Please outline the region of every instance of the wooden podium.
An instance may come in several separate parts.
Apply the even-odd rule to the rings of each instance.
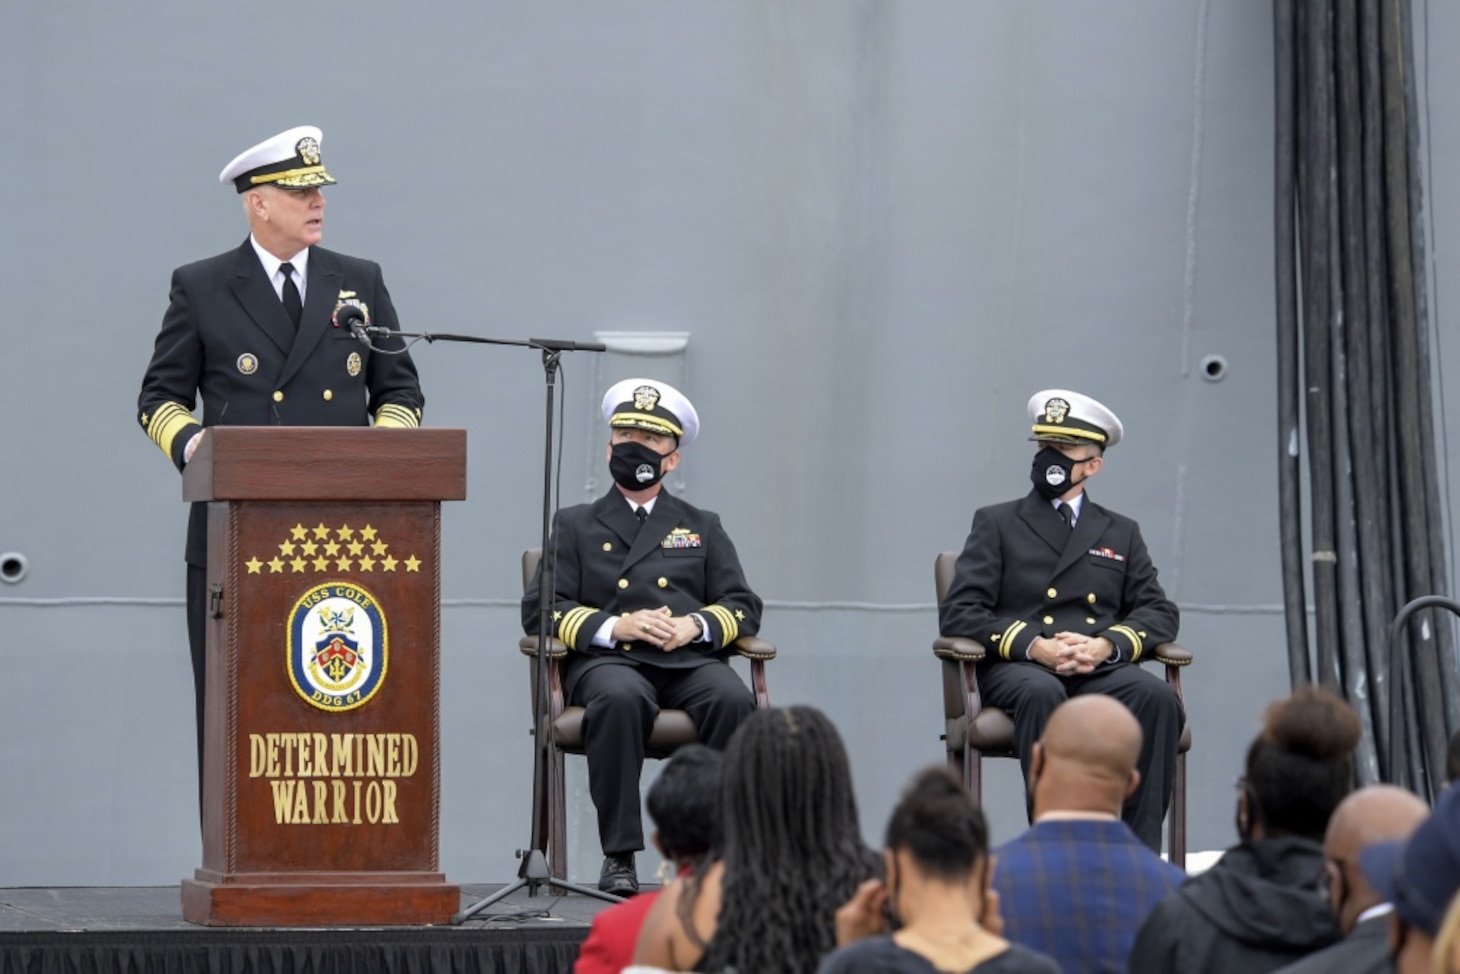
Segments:
[[[184,471],[184,500],[209,502],[207,671],[203,785],[203,864],[180,889],[185,919],[207,925],[314,926],[446,923],[460,907],[460,891],[439,870],[440,501],[466,497],[465,430],[440,429],[239,427],[212,427]]]

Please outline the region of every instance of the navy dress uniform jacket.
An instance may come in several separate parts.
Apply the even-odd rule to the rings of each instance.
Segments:
[[[558,514],[549,547],[556,555],[555,596],[551,608],[555,636],[574,651],[568,658],[564,686],[569,695],[584,672],[608,662],[669,668],[692,668],[720,659],[724,648],[740,636],[758,633],[763,601],[749,588],[734,546],[715,513],[699,509],[662,490],[642,528],[630,504],[616,487],[596,502],[564,509]],[[710,638],[666,652],[646,642],[618,643],[611,648],[592,645],[593,636],[611,616],[666,606],[677,616],[700,612]],[[520,603],[525,632],[536,635],[539,627],[541,568]]]
[[[223,425],[352,426],[377,425],[418,426],[424,404],[415,367],[408,355],[380,355],[332,324],[333,313],[343,299],[364,302],[372,324],[399,330],[396,314],[378,264],[313,246],[309,253],[305,301],[298,335],[248,239],[239,248],[177,269],[173,273],[169,303],[138,398],[138,418],[143,428],[181,471],[186,444],[201,427]],[[195,503],[190,520],[186,556],[188,563],[201,567],[206,563],[206,507]],[[401,339],[373,339],[381,348],[403,349]],[[203,403],[201,424],[191,414],[199,397]]]
[[[1022,499],[978,509],[962,553],[957,560],[952,584],[940,608],[940,632],[973,638],[987,646],[986,664],[998,660],[1026,660],[1035,638],[1067,631],[1111,639],[1120,662],[1136,662],[1157,644],[1175,639],[1179,622],[1178,608],[1165,596],[1136,522],[1096,504],[1087,496],[1073,531],[1066,525],[1052,504],[1033,491]]]

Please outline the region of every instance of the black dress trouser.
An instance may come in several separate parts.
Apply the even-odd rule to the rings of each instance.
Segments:
[[[202,811],[204,719],[205,713],[206,668],[206,621],[207,599],[206,570],[202,567],[187,564],[187,618],[189,642],[196,698],[197,767],[200,823]]]
[[[981,662],[977,673],[984,704],[1007,711],[1013,720],[1015,745],[1027,783],[1034,742],[1038,741],[1053,710],[1068,698],[1087,693],[1104,693],[1122,702],[1141,725],[1143,744],[1137,767],[1141,777],[1137,789],[1125,802],[1121,817],[1142,841],[1158,853],[1161,847],[1161,827],[1170,799],[1180,736],[1184,723],[1184,709],[1174,690],[1163,680],[1133,664],[1106,665],[1085,676],[1060,676],[1037,662]]]
[[[608,855],[630,854],[644,848],[639,785],[647,741],[660,708],[686,710],[697,730],[701,743],[722,750],[741,721],[754,710],[754,698],[730,666],[714,660],[693,668],[669,668],[613,662],[597,665],[578,676],[572,688],[570,703],[584,707],[583,731],[591,795],[597,811],[601,848]]]

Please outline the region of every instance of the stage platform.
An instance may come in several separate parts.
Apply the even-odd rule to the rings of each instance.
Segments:
[[[105,888],[0,888],[0,974],[80,972],[207,972],[325,974],[352,972],[482,972],[489,974],[568,974],[593,918],[607,903],[579,895],[550,895],[549,889],[532,898],[522,889],[457,926],[427,927],[271,928],[202,927],[183,921],[178,886]],[[501,885],[462,886],[462,906],[467,907],[498,889]]]

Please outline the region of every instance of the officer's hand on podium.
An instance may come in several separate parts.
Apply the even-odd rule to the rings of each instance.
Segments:
[[[190,461],[196,450],[205,431],[201,430],[190,438],[185,446],[183,456],[184,464]]]

